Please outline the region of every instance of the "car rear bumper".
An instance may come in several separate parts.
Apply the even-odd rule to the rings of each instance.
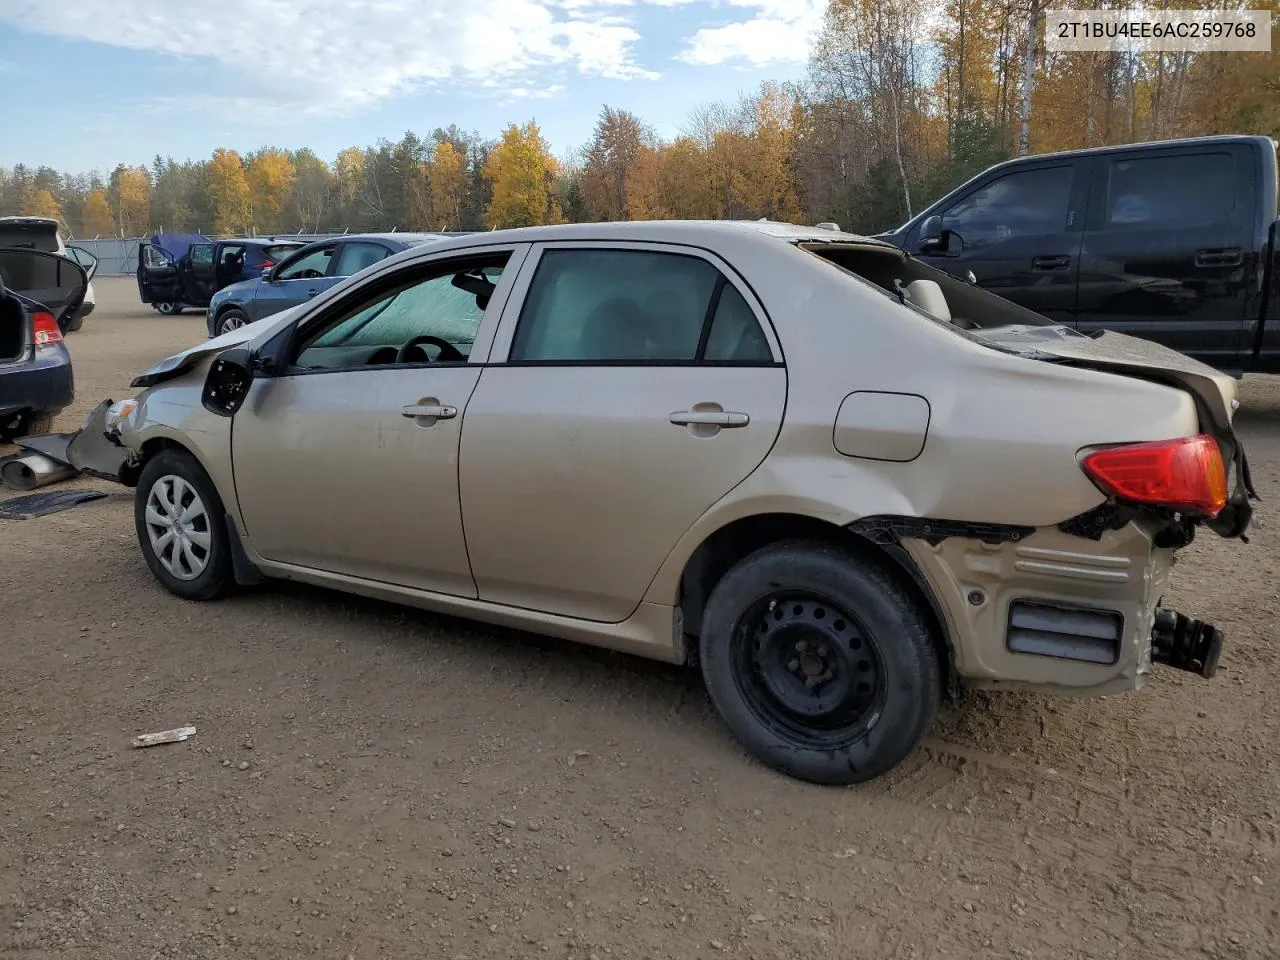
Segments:
[[[917,537],[900,540],[933,592],[951,638],[957,675],[967,687],[1085,696],[1106,695],[1143,687],[1155,662],[1212,676],[1221,646],[1221,633],[1215,627],[1160,608],[1176,547],[1159,545],[1164,524],[1154,519],[1137,519],[1117,529],[1093,530],[1087,536],[1050,527],[1014,532],[1002,541],[990,529],[971,536],[956,535],[934,542]]]
[[[70,404],[74,398],[74,383],[71,360],[65,346],[57,344],[35,350],[32,359],[8,366],[0,366],[0,416],[29,411],[36,413],[57,413]]]

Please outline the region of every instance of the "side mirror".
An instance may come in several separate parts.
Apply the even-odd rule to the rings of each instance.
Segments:
[[[239,346],[224,351],[213,360],[206,378],[201,397],[202,404],[206,410],[219,416],[233,417],[243,404],[254,378],[254,361],[252,353],[247,347]]]
[[[964,246],[962,237],[957,233],[949,229],[942,229],[936,236],[923,236],[918,245],[919,253],[925,255],[953,257],[957,257],[963,252]]]

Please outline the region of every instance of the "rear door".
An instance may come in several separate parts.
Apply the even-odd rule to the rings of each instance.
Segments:
[[[146,303],[160,303],[177,301],[181,299],[177,264],[160,248],[145,241],[139,244],[137,277],[141,302]]]
[[[214,286],[210,294],[242,279],[249,248],[247,244],[235,242],[223,242],[216,245],[214,257],[215,277]]]
[[[217,278],[215,256],[215,244],[210,243],[193,244],[179,266],[179,270],[183,291],[182,302],[195,306],[207,306],[211,297],[217,288]]]
[[[304,302],[337,283],[341,278],[333,274],[335,252],[338,245],[336,241],[306,247],[291,256],[262,278],[252,302],[254,319],[260,319]]]
[[[953,231],[963,243],[960,254],[948,256],[918,254],[924,261],[964,279],[971,270],[979,286],[1059,322],[1070,324],[1075,320],[1076,286],[1083,229],[1083,214],[1087,196],[1087,163],[1073,158],[1061,158],[997,171],[940,211],[943,228]],[[919,237],[909,247],[919,251]]]
[[[750,474],[770,451],[780,427],[786,395],[786,371],[767,318],[750,291],[725,264],[706,252],[659,244],[619,243],[547,243],[534,248],[506,307],[492,353],[464,415],[459,465],[461,497],[468,552],[480,599],[595,621],[620,622],[632,614],[674,544],[709,507]]]
[[[1245,326],[1253,241],[1255,158],[1248,146],[1212,145],[1204,146],[1129,150],[1096,157],[1087,227],[1082,245],[1078,327],[1085,332],[1108,329],[1153,340],[1210,363],[1237,364]]]

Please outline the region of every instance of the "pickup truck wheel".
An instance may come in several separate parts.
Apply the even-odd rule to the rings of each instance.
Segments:
[[[819,542],[792,542],[765,547],[740,561],[716,584],[705,609],[700,640],[700,663],[709,694],[730,729],[750,753],[769,766],[798,779],[824,784],[849,784],[873,779],[897,765],[914,750],[933,722],[940,698],[940,672],[926,620],[915,602],[883,564]]]
[[[234,307],[223,312],[219,317],[217,323],[216,335],[221,335],[242,327],[251,322],[244,312]]]
[[[210,600],[225,592],[234,582],[230,543],[225,521],[225,510],[215,487],[201,466],[189,454],[179,451],[165,451],[146,462],[140,475],[135,494],[135,527],[144,558],[156,579],[172,593],[189,600]]]

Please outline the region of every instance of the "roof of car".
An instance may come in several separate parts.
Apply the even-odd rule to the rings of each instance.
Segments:
[[[252,237],[254,238],[227,238],[217,242],[241,244],[249,246],[274,246],[288,243],[298,246],[305,245],[308,241],[292,238],[284,237],[274,238]]]
[[[642,240],[695,244],[735,237],[767,237],[789,242],[841,242],[890,247],[886,242],[824,226],[806,226],[767,220],[638,220],[537,226],[507,229],[447,238],[455,245],[462,246],[478,242],[547,242],[561,240]]]

